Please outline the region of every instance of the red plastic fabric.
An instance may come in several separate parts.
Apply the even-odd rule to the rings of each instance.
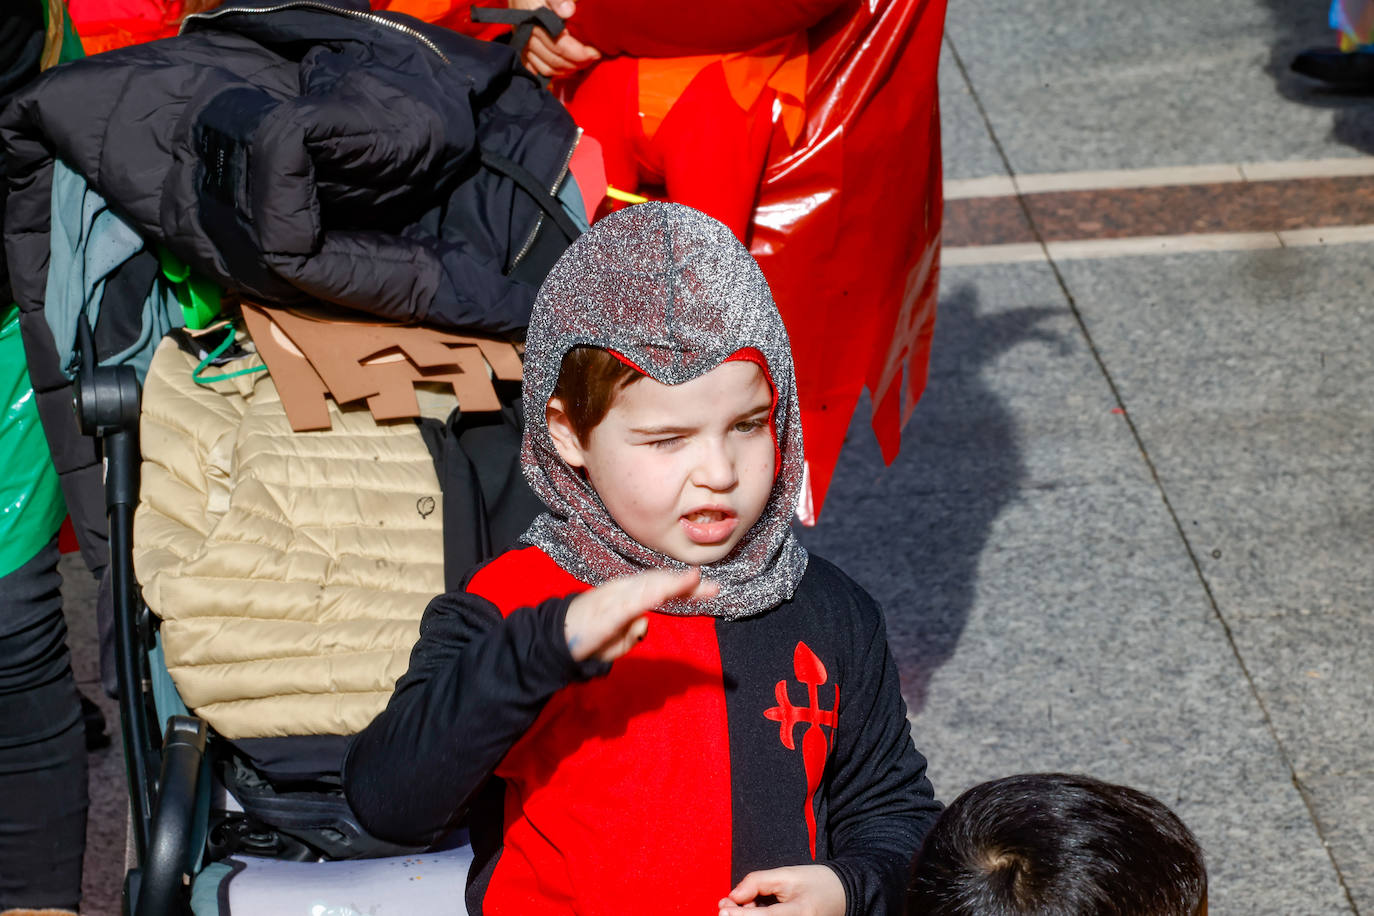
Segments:
[[[901,430],[925,388],[936,311],[942,199],[937,69],[946,0],[854,2],[811,31],[806,130],[798,147],[772,160],[765,171],[752,223],[751,249],[766,274],[791,335],[815,511],[819,512],[861,390],[867,387],[873,402],[873,427],[886,462],[893,462],[901,445]]]
[[[756,197],[774,134],[772,111],[777,92],[765,86],[758,87],[749,109],[742,109],[727,79],[724,61],[714,57],[709,65],[696,58],[648,61],[627,57],[612,57],[587,70],[580,78],[558,83],[561,98],[585,133],[599,141],[608,183],[619,190],[633,192],[643,183],[666,190],[667,199],[694,207],[724,222],[742,240],[746,239]]]

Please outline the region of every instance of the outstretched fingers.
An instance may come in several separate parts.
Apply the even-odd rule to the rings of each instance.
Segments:
[[[604,587],[623,585],[627,592],[625,599],[645,612],[655,609],[673,600],[702,600],[713,596],[719,592],[719,585],[711,580],[703,578],[699,567],[693,567],[686,570],[654,570],[608,582]]]
[[[604,661],[613,661],[628,650],[646,634],[648,625],[647,613],[673,600],[705,600],[719,593],[718,584],[701,578],[699,569],[684,571],[654,570],[610,581],[575,598],[569,606],[565,619],[565,634],[570,653],[576,662],[594,656]]]

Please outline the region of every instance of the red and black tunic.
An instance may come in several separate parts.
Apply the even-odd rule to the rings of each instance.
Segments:
[[[898,913],[907,866],[939,809],[912,741],[880,610],[866,593],[829,563],[812,556],[793,601],[744,620],[653,614],[645,639],[613,664],[572,661],[563,636],[563,619],[570,597],[588,587],[563,571],[536,547],[508,552],[477,571],[465,591],[440,596],[427,609],[409,667],[385,711],[351,744],[345,767],[345,791],[362,823],[380,837],[410,843],[433,841],[467,816],[476,856],[467,896],[471,914],[619,913],[629,904],[657,912],[707,914],[748,871],[816,861],[830,866],[842,880],[851,914]]]

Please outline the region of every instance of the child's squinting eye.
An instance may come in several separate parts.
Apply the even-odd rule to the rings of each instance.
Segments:
[[[670,448],[676,446],[682,441],[682,437],[676,436],[663,439],[653,440],[647,444],[655,448]]]
[[[767,421],[763,419],[755,419],[751,420],[737,422],[734,426],[735,431],[741,433],[752,433],[762,428],[767,425]]]

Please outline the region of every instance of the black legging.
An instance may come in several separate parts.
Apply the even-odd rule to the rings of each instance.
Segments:
[[[60,593],[59,554],[55,539],[25,565],[0,579],[0,912],[8,908],[57,908],[75,910],[79,904],[87,806],[87,761],[79,698],[70,664]]]

